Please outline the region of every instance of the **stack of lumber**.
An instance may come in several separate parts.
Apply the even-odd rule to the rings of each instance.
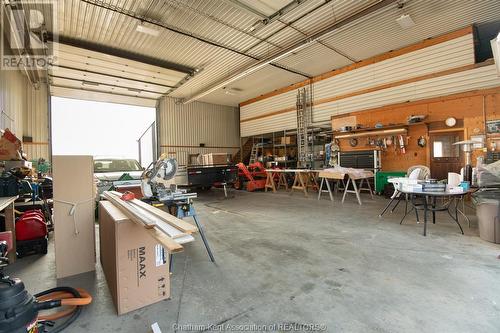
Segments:
[[[157,240],[161,243],[168,252],[172,253],[179,252],[183,250],[182,244],[188,243],[194,241],[192,234],[198,230],[195,226],[171,215],[166,212],[141,201],[136,199],[126,201],[121,199],[122,193],[111,191],[104,191],[104,197],[111,202],[125,214],[129,218],[134,222],[142,226]]]

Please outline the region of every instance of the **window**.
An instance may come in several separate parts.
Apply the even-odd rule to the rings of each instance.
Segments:
[[[128,159],[120,160],[94,160],[94,172],[98,173],[111,172],[121,172],[134,171],[138,171],[143,170],[136,160]]]
[[[435,137],[433,141],[433,145],[432,156],[434,158],[455,158],[460,156],[460,150],[459,152],[460,147],[457,145],[453,145],[453,143],[460,141],[460,137],[456,134],[451,135],[440,135]]]

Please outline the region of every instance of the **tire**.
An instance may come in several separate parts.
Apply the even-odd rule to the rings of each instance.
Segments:
[[[46,255],[48,252],[48,241],[47,236],[42,243],[41,246],[40,253],[44,255]]]

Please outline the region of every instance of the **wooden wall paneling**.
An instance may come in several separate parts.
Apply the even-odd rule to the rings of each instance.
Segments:
[[[348,114],[357,116],[358,124],[372,128],[379,122],[385,126],[390,124],[405,123],[409,115],[427,115],[424,123],[443,122],[442,128],[446,129],[444,122],[446,118],[453,117],[458,120],[457,125],[453,128],[463,130],[465,139],[469,139],[471,135],[485,134],[483,108],[483,102],[486,113],[486,120],[500,119],[500,91],[496,88],[492,90],[488,90],[485,94],[472,94],[468,93],[451,98],[450,96],[405,104],[400,104],[362,111]],[[422,148],[418,146],[417,139],[423,135],[429,143],[429,132],[426,124],[410,125],[408,132],[409,143],[406,149],[406,154],[401,154],[398,148],[395,152],[394,145],[382,153],[382,170],[387,171],[406,171],[410,166],[418,164],[429,165],[430,159],[430,153],[428,145]],[[365,149],[373,149],[373,146],[366,146],[366,138],[358,138],[358,145],[354,148],[350,146],[348,139],[340,139],[340,150],[347,151]],[[473,154],[473,165],[477,157],[485,153],[480,150],[475,150]]]

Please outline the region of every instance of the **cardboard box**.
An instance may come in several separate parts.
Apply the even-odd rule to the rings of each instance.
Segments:
[[[22,160],[22,143],[8,128],[3,131],[0,131],[2,135],[0,138],[0,160],[6,161],[9,160]]]
[[[294,138],[293,138],[289,136],[284,136],[286,137],[281,137],[281,142],[280,142],[282,145],[286,145],[295,144],[295,142]]]
[[[95,246],[95,200],[96,196],[93,169],[93,156],[82,156],[68,155],[66,156],[53,156],[53,187],[54,209],[54,222],[56,277],[61,278],[95,270],[96,257]]]
[[[163,300],[170,298],[170,280],[168,258],[168,254],[160,244],[148,233],[144,227],[133,222],[109,201],[99,201],[99,219],[100,227],[99,238],[101,263],[113,301],[119,315],[126,313]]]
[[[351,128],[356,128],[357,124],[357,117],[355,116],[347,116],[345,117],[339,117],[341,118],[336,117],[332,117],[331,122],[332,130],[334,131],[338,131],[342,128],[348,126],[353,127]]]
[[[203,165],[226,165],[230,162],[230,157],[228,153],[211,153],[207,154],[203,154]]]

